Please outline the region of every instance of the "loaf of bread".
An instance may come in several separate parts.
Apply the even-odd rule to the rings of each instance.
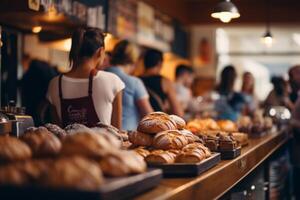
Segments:
[[[86,190],[98,190],[103,183],[103,178],[101,170],[97,163],[82,157],[78,156],[75,156],[67,158],[62,158],[55,161],[52,165],[50,170],[46,173],[44,175],[41,179],[41,184],[48,187],[59,188],[68,188]]]
[[[219,126],[221,131],[230,132],[237,132],[238,130],[237,125],[233,122],[229,120],[220,120],[216,123],[218,123],[218,127]]]
[[[71,124],[65,127],[64,130],[65,130],[67,134],[73,134],[79,131],[81,132],[89,130],[90,129],[86,126],[82,124],[76,123],[72,124]]]
[[[248,143],[248,135],[244,133],[236,132],[230,134],[235,141],[237,141],[238,145],[242,146],[246,146]]]
[[[196,163],[200,162],[206,158],[206,157],[205,153],[203,149],[193,148],[195,149],[186,150],[181,152],[176,158],[176,162],[179,163]]]
[[[181,132],[180,133],[184,135],[188,140],[188,143],[201,142],[200,138],[192,133],[191,131],[184,129],[179,131]]]
[[[186,124],[185,120],[180,117],[176,115],[170,115],[170,118],[176,123],[178,131],[179,130],[181,130],[185,128]]]
[[[177,125],[176,122],[173,121],[170,116],[164,113],[158,112],[153,112],[155,113],[151,113],[142,118],[142,119],[139,124],[137,129],[140,133],[141,132],[149,134],[154,134],[158,133],[162,131],[169,130],[173,130],[177,129]]]
[[[8,136],[0,136],[0,163],[3,163],[17,161],[22,161],[31,158],[32,152],[31,154],[31,150],[27,144],[16,138]]]
[[[78,132],[75,134],[66,136],[64,140],[63,141],[62,146],[61,155],[65,156],[78,155],[85,156],[90,158],[97,159],[101,158],[119,149],[119,145],[118,141],[114,141],[114,139],[110,138],[113,141],[111,141],[104,136],[104,134],[99,134],[92,132]]]
[[[141,133],[143,132],[133,131],[129,131],[128,134],[128,138],[131,143],[138,146],[151,146],[153,142],[153,136],[149,134]]]
[[[154,164],[171,164],[175,162],[176,154],[172,152],[168,151],[158,150],[154,150],[156,151],[152,151],[145,159],[147,163]]]
[[[151,152],[146,149],[142,147],[140,147],[138,148],[133,149],[135,152],[144,158],[148,156],[150,153]]]
[[[146,171],[146,164],[143,158],[135,152],[133,151],[119,151],[119,152],[106,156],[100,161],[100,165],[103,172],[106,176],[111,176],[115,177],[124,176],[132,174],[142,173]]]
[[[61,143],[59,139],[53,134],[50,132],[44,127],[38,127],[40,128],[30,129],[28,130],[19,138],[23,141],[31,148],[34,157],[45,157],[50,156],[50,157],[58,155],[61,149]]]
[[[199,149],[204,151],[205,155],[205,158],[207,158],[211,156],[211,151],[206,147],[202,144],[200,143],[191,143],[193,144],[189,144],[185,146],[182,150],[183,151],[191,151],[195,149]]]
[[[67,134],[65,130],[59,127],[59,126],[55,124],[48,123],[44,125],[45,128],[56,136],[60,139],[64,138]]]
[[[174,149],[181,149],[186,145],[188,144],[188,140],[187,137],[186,137],[178,131],[176,130],[170,130],[168,131],[164,131],[157,134],[154,138],[153,143],[153,147],[157,149],[167,150]]]
[[[0,184],[11,185],[25,185],[30,183],[29,177],[25,173],[15,166],[13,165],[7,165],[0,167]]]

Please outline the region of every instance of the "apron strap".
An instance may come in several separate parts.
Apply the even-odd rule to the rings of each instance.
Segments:
[[[93,80],[94,76],[97,74],[98,70],[94,68],[94,69],[91,70],[89,77],[89,81],[88,92],[89,96],[92,96]]]
[[[63,99],[62,90],[62,75],[63,77],[62,73],[59,77],[59,98],[62,99]]]

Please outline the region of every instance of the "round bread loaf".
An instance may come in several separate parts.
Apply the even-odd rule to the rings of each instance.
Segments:
[[[29,183],[30,181],[27,175],[22,171],[14,165],[6,165],[2,167],[0,167],[0,184],[11,185],[25,185]]]
[[[168,151],[158,150],[154,150],[156,151],[152,151],[149,155],[146,156],[145,160],[147,163],[154,164],[171,164],[175,162],[176,154],[172,152]]]
[[[60,151],[61,147],[61,143],[59,139],[53,134],[50,132],[44,127],[39,127],[39,128],[27,130],[20,138],[23,141],[31,148],[34,157],[39,157],[54,156],[58,154]]]
[[[20,161],[25,160],[31,158],[31,151],[27,144],[16,138],[8,136],[0,136],[0,163],[11,162],[16,161]]]
[[[58,159],[52,164],[51,169],[46,173],[44,175],[41,179],[41,184],[48,187],[59,188],[68,188],[86,190],[98,190],[100,185],[101,186],[103,182],[103,178],[101,170],[97,164],[97,163],[82,157],[78,156],[74,156],[74,157]]]
[[[176,115],[170,115],[170,118],[176,123],[177,127],[177,129],[181,130],[185,128],[186,124],[185,120],[180,117]]]
[[[146,149],[142,147],[138,147],[140,148],[136,148],[132,150],[134,151],[138,154],[144,158],[151,153]]]
[[[59,126],[55,124],[48,123],[44,125],[45,128],[56,136],[60,139],[64,138],[67,134],[65,130],[59,127]]]
[[[196,163],[200,162],[206,158],[206,156],[204,150],[196,148],[188,151],[183,151],[176,157],[176,161],[174,162],[181,163]]]
[[[140,133],[141,132],[149,134],[154,134],[158,133],[162,131],[169,130],[173,130],[177,129],[177,125],[176,122],[173,121],[170,116],[164,113],[159,112],[155,112],[143,117],[143,118],[140,122],[137,129]]]
[[[230,132],[235,132],[239,131],[237,129],[237,125],[233,122],[229,120],[220,120],[216,123],[218,123],[218,127],[219,126],[221,131]]]
[[[151,146],[153,141],[153,136],[149,134],[142,133],[142,132],[135,131],[132,131],[128,132],[129,141],[133,144],[137,146]]]
[[[188,139],[182,134],[179,131],[175,130],[171,130],[167,131],[164,131],[157,134],[154,138],[153,142],[153,146],[157,149],[169,150],[172,149],[181,149],[186,145],[188,144]]]
[[[188,143],[201,142],[202,142],[198,136],[194,135],[191,131],[184,129],[179,131],[182,133],[180,134],[182,134],[188,139]]]

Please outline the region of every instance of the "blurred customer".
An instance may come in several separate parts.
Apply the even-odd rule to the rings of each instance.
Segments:
[[[300,89],[300,65],[297,65],[293,67],[289,70],[289,82],[291,90],[291,92],[289,96],[291,102],[294,103],[295,103],[298,97],[298,93]]]
[[[234,67],[230,65],[224,68],[221,74],[221,77],[219,85],[217,87],[217,91],[220,95],[219,99],[215,102],[215,106],[216,110],[218,113],[218,118],[221,119],[228,119],[234,121],[236,121],[245,108],[246,101],[243,94],[234,91],[234,86],[236,78],[237,75]]]
[[[99,68],[99,70],[104,70],[110,67],[111,65],[112,53],[107,51],[105,52],[105,56],[103,62],[103,63]]]
[[[22,78],[21,82],[22,100],[22,105],[26,107],[26,113],[32,116],[34,120],[36,126],[41,125],[43,120],[40,116],[39,109],[41,105],[45,100],[49,82],[53,78],[57,75],[55,68],[51,66],[46,62],[35,59],[32,59],[26,54],[22,60],[23,70],[25,73]],[[50,120],[50,114],[44,113],[46,120]]]
[[[276,77],[272,77],[271,81],[273,85],[273,88],[267,97],[264,103],[264,107],[267,109],[273,106],[284,106],[290,109],[293,107],[292,103],[289,99],[289,95],[288,86],[287,82],[282,78],[284,77],[278,77],[274,76]]]
[[[254,112],[258,106],[258,104],[259,104],[254,92],[255,88],[255,80],[253,74],[249,72],[245,72],[243,75],[242,86],[241,91],[244,96],[247,103],[246,110],[246,114],[250,114]]]
[[[149,93],[150,97],[150,102],[152,106],[155,111],[160,111],[169,112],[176,115],[183,116],[184,113],[182,108],[176,97],[176,92],[174,84],[169,80],[161,76],[160,73],[162,66],[163,58],[163,54],[159,51],[154,49],[150,49],[145,52],[144,59],[145,73],[141,78],[145,85]]]
[[[122,106],[122,91],[125,87],[124,84],[119,77],[111,73],[96,70],[100,65],[101,67],[104,57],[104,41],[105,35],[99,28],[85,28],[81,28],[75,31],[72,36],[72,41],[71,50],[69,54],[69,60],[72,67],[70,71],[51,80],[49,87],[47,96],[48,100],[55,108],[53,111],[54,116],[63,127],[73,123],[81,123],[91,127],[96,125],[99,121],[105,124],[111,124],[118,128],[121,128]]]
[[[123,100],[122,104],[123,108],[122,124],[123,124],[122,128],[125,130],[135,130],[141,118],[147,114],[153,111],[153,110],[149,101],[149,96],[143,83],[139,78],[130,75],[136,67],[135,64],[138,58],[138,52],[136,47],[132,44],[125,40],[123,40],[116,45],[112,53],[111,65],[113,65],[106,70],[119,76],[121,80],[125,83],[125,88],[123,94]]]
[[[191,88],[194,78],[194,71],[192,68],[192,67],[184,65],[180,65],[178,66],[177,66],[175,75],[176,79],[176,88],[177,98],[178,100],[181,104],[184,110],[187,110],[188,106],[192,99],[193,98]]]

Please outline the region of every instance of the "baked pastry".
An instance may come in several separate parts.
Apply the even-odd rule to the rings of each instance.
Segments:
[[[176,122],[173,121],[170,116],[164,113],[158,112],[153,112],[155,113],[151,113],[142,118],[142,119],[139,124],[137,129],[140,133],[141,132],[149,134],[154,134],[158,133],[162,131],[169,130],[173,130],[177,129],[177,125]]]
[[[248,143],[248,135],[244,133],[236,132],[234,133],[229,134],[231,135],[233,139],[237,141],[238,145],[242,146],[246,146]]]
[[[192,133],[196,134],[201,130],[204,128],[199,124],[198,125],[197,121],[193,120],[195,121],[191,121],[187,123],[186,128],[192,132]]]
[[[229,120],[219,120],[217,123],[220,128],[221,131],[230,132],[235,132],[239,131],[237,129],[237,125],[233,122]]]
[[[82,131],[84,132],[78,132],[75,134],[66,136],[62,144],[61,155],[66,156],[75,155],[79,155],[89,157],[94,159],[98,159],[109,154],[118,150],[120,146],[119,147],[120,144],[110,137],[114,137],[114,136],[107,134],[108,135],[103,134],[99,134],[92,132],[86,132]]]
[[[202,144],[200,143],[191,143],[193,144],[189,144],[185,146],[182,150],[183,151],[190,151],[194,149],[199,149],[203,150],[205,154],[205,158],[207,158],[211,156],[211,151],[206,147]]]
[[[188,140],[187,137],[186,137],[178,131],[176,130],[170,130],[168,131],[164,131],[157,134],[154,138],[153,143],[153,147],[157,149],[169,150],[172,149],[181,149],[186,145],[188,144]]]
[[[145,159],[146,162],[152,164],[171,164],[175,162],[176,154],[172,152],[169,151],[157,150],[156,151],[152,151]]]
[[[209,135],[211,136],[207,136],[207,138],[205,140],[205,146],[209,148],[211,151],[216,151],[214,152],[218,151],[219,145],[218,137],[216,136],[215,136]]]
[[[180,133],[184,135],[188,140],[188,143],[198,142],[202,142],[198,136],[194,135],[191,131],[184,129],[179,131],[181,132]]]
[[[198,148],[194,148],[187,151],[182,151],[176,158],[175,162],[180,163],[196,163],[200,162],[206,158],[205,151],[202,149]]]
[[[48,173],[45,173],[41,180],[41,184],[48,187],[59,188],[68,188],[86,190],[95,190],[99,189],[99,187],[103,182],[103,178],[101,170],[97,164],[97,163],[87,159],[79,156],[74,157],[66,158],[59,159],[54,162],[51,167],[51,170],[48,171]]]
[[[151,152],[146,149],[142,147],[138,147],[140,148],[136,148],[132,150],[134,151],[138,154],[144,158],[150,154],[150,153]]]
[[[92,129],[98,133],[108,133],[113,135],[117,137],[119,140],[124,141],[128,140],[128,138],[124,131],[123,133],[122,131],[122,134],[121,131],[115,127],[111,125],[109,125],[99,122],[96,126],[92,128]]]
[[[133,174],[142,173],[146,171],[146,164],[144,160],[140,155],[133,151],[120,151],[117,153],[108,155],[102,159],[101,158],[100,164],[101,168],[106,176],[114,176],[112,177],[125,176],[131,174]]]
[[[61,139],[67,135],[65,134],[67,134],[65,130],[61,128],[58,125],[54,124],[48,123],[43,126],[46,128],[48,128],[46,129],[55,135],[59,138]]]
[[[176,115],[169,115],[172,120],[176,123],[177,127],[177,129],[181,130],[185,128],[186,124],[185,120],[180,117]]]
[[[25,185],[29,183],[30,182],[28,176],[24,173],[18,168],[14,165],[6,165],[1,167],[0,168],[0,184],[7,185]]]
[[[19,161],[25,160],[31,158],[31,150],[28,146],[27,144],[16,138],[8,136],[0,136],[0,163],[4,163],[8,162]]]
[[[90,129],[86,126],[82,124],[76,123],[72,124],[71,124],[65,127],[64,129],[67,133],[68,134],[73,134],[79,131],[80,132],[89,130]]]
[[[236,142],[232,136],[228,135],[222,135],[222,133],[219,137],[219,150],[222,151],[233,150],[237,148],[238,146],[237,142]]]
[[[27,130],[20,138],[23,141],[31,148],[33,155],[33,156],[38,157],[53,156],[57,155],[60,151],[61,147],[61,143],[59,139],[53,134],[50,132],[44,127],[39,127],[39,128]]]
[[[149,134],[142,133],[142,132],[135,131],[132,131],[128,132],[128,138],[131,143],[138,146],[151,146],[153,142],[153,136]]]
[[[251,132],[252,124],[251,118],[247,116],[243,116],[241,117],[240,117],[237,123],[238,127],[238,130],[241,132],[249,133]]]

